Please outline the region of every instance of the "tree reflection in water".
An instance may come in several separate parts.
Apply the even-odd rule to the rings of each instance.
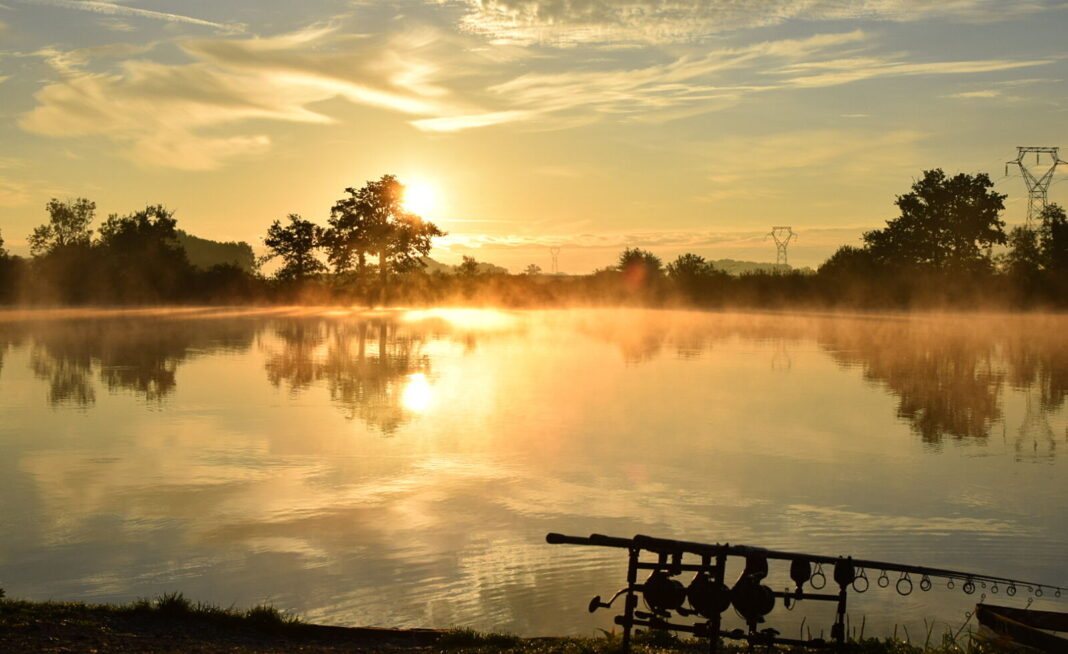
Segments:
[[[385,434],[391,434],[409,419],[413,409],[404,403],[404,390],[415,374],[430,372],[430,358],[422,352],[426,330],[385,318],[374,317],[338,322],[309,322],[298,319],[281,323],[273,329],[282,347],[269,353],[265,365],[269,381],[276,386],[286,385],[291,392],[300,392],[314,383],[322,383],[329,391],[332,401],[343,409],[349,419],[358,418]]]
[[[961,438],[985,437],[1003,417],[1000,399],[1006,373],[994,360],[999,338],[991,338],[992,334],[956,320],[948,324],[943,320],[872,320],[868,321],[828,321],[821,330],[820,341],[842,365],[861,365],[866,379],[884,384],[898,400],[898,416],[908,421],[916,433],[929,443],[939,443],[944,437]]]
[[[665,350],[682,359],[699,359],[715,347],[732,340],[769,344],[769,366],[787,371],[791,345],[816,342],[842,368],[861,368],[864,378],[885,388],[897,401],[897,414],[927,443],[938,445],[945,439],[984,439],[995,429],[1014,439],[1019,456],[1051,456],[1059,436],[1049,424],[1050,415],[1063,409],[1068,391],[1068,334],[1062,316],[806,316],[598,310],[549,315],[534,312],[531,318],[554,330],[564,330],[613,345],[627,364],[638,365],[665,356]],[[267,381],[294,394],[322,385],[349,419],[357,418],[386,434],[393,434],[423,403],[404,390],[427,376],[432,366],[424,345],[442,338],[465,344],[468,354],[476,348],[476,332],[432,316],[409,322],[400,314],[353,314],[339,320],[314,316],[257,320],[108,319],[0,324],[0,367],[6,350],[26,339],[30,344],[30,364],[36,376],[48,382],[50,405],[92,406],[96,399],[96,377],[110,392],[130,391],[150,402],[159,402],[175,390],[178,367],[192,356],[228,349],[246,350],[256,335],[264,335]],[[1005,390],[1014,390],[1026,403],[1019,425],[1006,425]],[[520,338],[509,323],[498,332]]]
[[[96,374],[109,392],[131,392],[149,402],[160,402],[176,389],[176,373],[179,365],[194,355],[208,354],[227,349],[248,350],[255,329],[252,323],[224,321],[213,322],[210,326],[178,320],[140,318],[125,320],[54,321],[24,324],[19,327],[33,338],[29,362],[35,375],[49,384],[48,401],[53,406],[69,404],[85,408],[96,402],[95,378]]]
[[[1035,451],[1052,450],[1056,437],[1046,419],[1062,408],[1068,391],[1068,336],[1063,319],[1055,316],[801,316],[746,314],[674,314],[670,312],[621,311],[607,320],[592,313],[576,321],[578,331],[615,345],[626,363],[637,364],[660,357],[664,348],[674,348],[676,357],[692,359],[731,339],[768,343],[772,349],[769,365],[774,369],[789,369],[789,344],[815,340],[843,368],[860,367],[865,378],[886,388],[897,400],[897,414],[927,443],[938,445],[945,439],[984,439],[1005,419],[1003,400],[1006,384],[1016,390],[1036,393],[1039,400],[1028,404],[1018,435]]]
[[[1007,433],[1002,405],[1005,385],[1025,393],[1024,417],[1016,432],[1016,450],[1022,454],[1025,440],[1036,455],[1043,446],[1051,457],[1056,440],[1047,418],[1063,406],[1068,378],[1068,334],[1063,333],[1063,318],[1032,316],[957,316],[937,318],[912,317],[907,319],[858,321],[851,327],[839,320],[827,320],[819,339],[843,365],[862,365],[866,378],[884,384],[898,399],[898,415],[909,421],[914,431],[927,442],[938,444],[944,439],[986,438],[999,422]],[[1040,402],[1032,403],[1031,393],[1037,394]]]

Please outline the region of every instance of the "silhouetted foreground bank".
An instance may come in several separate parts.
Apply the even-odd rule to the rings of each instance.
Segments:
[[[154,602],[140,601],[127,605],[95,605],[76,603],[0,601],[0,651],[5,653],[34,652],[182,653],[195,654],[274,652],[307,652],[312,653],[426,651],[448,632],[437,630],[406,630],[338,627],[307,624],[284,615],[272,607],[262,606],[240,611],[190,603],[178,593],[157,598]]]
[[[307,624],[265,606],[239,611],[192,603],[175,593],[151,601],[143,600],[126,605],[94,605],[78,603],[31,602],[0,599],[0,652],[7,654],[51,652],[56,653],[220,654],[291,653],[317,654],[399,652],[449,652],[479,654],[518,652],[526,654],[614,654],[620,650],[619,636],[610,632],[599,638],[522,638],[501,634],[485,634],[463,629],[458,630],[354,628]],[[991,654],[1012,651],[972,637],[970,633],[941,635],[921,634],[922,644],[892,639],[863,638],[847,643],[847,651],[863,654]],[[665,632],[643,632],[635,638],[634,654],[665,652],[707,653],[707,643],[679,640]],[[725,645],[720,651],[735,654],[746,651],[743,646]],[[770,651],[792,651],[788,647]]]

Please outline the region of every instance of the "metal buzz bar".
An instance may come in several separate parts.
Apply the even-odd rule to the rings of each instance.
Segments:
[[[627,585],[605,602],[598,595],[587,605],[590,612],[609,607],[621,596],[625,596],[624,612],[613,621],[623,627],[623,651],[628,653],[633,627],[684,632],[709,639],[709,651],[715,653],[720,637],[747,641],[751,645],[781,644],[808,647],[841,647],[845,645],[847,590],[862,593],[870,588],[867,570],[881,571],[876,583],[883,589],[891,585],[887,573],[901,574],[894,587],[900,595],[910,595],[914,588],[911,575],[920,576],[919,586],[922,591],[932,590],[932,577],[947,579],[947,588],[953,589],[959,580],[966,595],[974,593],[978,584],[996,594],[1002,584],[1008,596],[1014,596],[1020,586],[1040,598],[1046,588],[1060,598],[1064,587],[990,575],[880,561],[794,553],[740,545],[699,543],[638,535],[629,539],[595,534],[585,537],[548,533],[546,543],[610,547],[628,550]],[[758,629],[775,606],[776,599],[782,599],[786,609],[803,600],[836,602],[836,619],[830,630],[831,642],[820,638],[800,639],[782,638],[774,628]],[[775,591],[761,582],[767,577],[769,560],[789,561],[794,590]],[[726,564],[729,557],[744,558],[745,568],[732,587],[726,585]],[[733,606],[749,629],[722,630],[722,613]],[[813,591],[823,590],[827,581],[822,565],[832,566],[832,577],[838,586],[837,592],[807,592],[803,589],[806,582]],[[673,578],[685,572],[696,573],[687,586]],[[671,622],[673,613],[682,618],[704,618],[689,624]],[[638,570],[650,570],[647,580],[638,583]],[[684,562],[684,555],[700,556],[700,563]],[[649,610],[638,611],[639,594]],[[641,558],[643,551],[657,556],[655,561]]]

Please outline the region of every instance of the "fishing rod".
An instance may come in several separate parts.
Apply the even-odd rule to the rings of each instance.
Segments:
[[[1066,587],[992,575],[882,561],[787,552],[742,545],[700,543],[641,535],[625,538],[595,534],[585,537],[550,533],[545,537],[548,543],[618,548],[628,551],[627,585],[604,602],[598,595],[587,605],[590,612],[609,607],[621,596],[626,596],[624,613],[614,619],[623,629],[623,650],[629,651],[632,627],[688,632],[709,639],[710,652],[716,652],[719,638],[743,639],[751,645],[777,644],[810,647],[844,647],[846,632],[846,606],[848,589],[861,594],[870,588],[867,570],[881,571],[876,583],[883,589],[891,584],[887,573],[901,574],[894,588],[901,596],[912,594],[914,587],[910,575],[920,576],[919,589],[926,592],[933,588],[931,578],[947,578],[947,588],[952,589],[959,580],[966,595],[976,592],[976,583],[996,594],[1004,584],[1007,596],[1015,596],[1018,587],[1027,589],[1034,597],[1042,597],[1046,588],[1059,598]],[[836,618],[830,629],[831,641],[820,638],[799,639],[783,638],[775,628],[759,628],[780,598],[788,610],[804,600],[835,602]],[[769,561],[787,561],[795,588],[777,591],[763,583],[769,572]],[[722,630],[722,614],[731,606],[745,621],[749,630]],[[744,569],[731,587],[725,583],[727,560],[732,557],[744,559]],[[831,576],[839,589],[822,592],[828,581],[823,565],[831,566]],[[675,578],[684,572],[695,573],[687,586]],[[704,619],[696,623],[678,623],[674,617]],[[639,583],[638,572],[649,571],[649,577]],[[648,610],[638,610],[638,598],[642,598]],[[687,557],[700,556],[699,564]],[[655,561],[641,555],[655,555]]]
[[[701,556],[717,556],[721,555],[745,557],[760,556],[770,560],[799,561],[808,561],[812,563],[834,565],[844,557],[838,557],[772,550],[745,545],[711,544],[654,537],[639,534],[630,539],[593,534],[588,537],[569,536],[550,532],[546,537],[547,543],[584,545],[646,550],[655,553],[689,553]],[[1042,597],[1045,589],[1050,589],[1058,599],[1068,587],[1051,584],[1027,581],[1005,577],[932,567],[846,557],[857,568],[863,570],[872,569],[887,572],[944,578],[952,581],[1006,585],[1006,591],[1011,597],[1016,591],[1009,588],[1022,587]],[[974,592],[974,588],[964,588],[967,594]]]

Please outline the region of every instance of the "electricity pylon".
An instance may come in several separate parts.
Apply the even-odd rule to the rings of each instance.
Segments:
[[[549,248],[552,260],[552,274],[555,275],[559,273],[558,263],[558,259],[561,249],[559,246],[553,246]]]
[[[1033,229],[1035,221],[1047,204],[1049,187],[1058,164],[1068,164],[1068,162],[1059,159],[1058,147],[1017,146],[1018,154],[1016,159],[1006,162],[1006,175],[1008,175],[1008,167],[1013,164],[1018,165],[1028,190],[1029,198],[1025,227],[1029,229]],[[1035,153],[1035,166],[1039,168],[1042,164],[1042,155],[1048,155],[1050,162],[1045,172],[1033,171],[1028,168],[1024,161],[1025,155]]]
[[[773,226],[772,231],[766,235],[765,240],[769,237],[774,239],[777,249],[777,253],[776,264],[788,265],[787,253],[787,249],[790,242],[797,238],[797,234],[792,231],[792,227],[788,226]]]

